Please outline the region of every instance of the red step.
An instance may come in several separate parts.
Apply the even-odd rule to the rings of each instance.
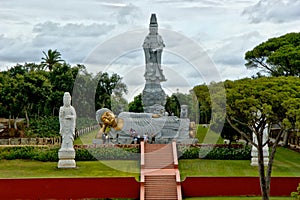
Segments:
[[[142,147],[140,148],[145,151],[141,153],[142,164],[141,171],[141,178],[142,182],[141,187],[141,199],[160,200],[168,199],[169,200],[178,199],[182,199],[181,195],[180,178],[179,172],[177,168],[178,163],[176,153],[172,152],[176,150],[176,143],[172,144],[147,144],[141,143]]]

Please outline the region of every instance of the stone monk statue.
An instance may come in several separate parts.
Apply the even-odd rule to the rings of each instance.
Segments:
[[[158,33],[158,26],[156,16],[157,15],[153,14],[151,16],[149,29],[149,33],[146,37],[143,44],[144,54],[145,52],[146,70],[144,75],[147,82],[148,81],[149,81],[158,83],[164,81],[166,81],[164,74],[163,76],[163,71],[161,68],[161,59],[163,48],[165,46],[161,36]]]
[[[76,114],[75,110],[73,106],[71,106],[71,96],[69,92],[65,92],[63,98],[63,103],[64,105],[60,107],[59,114],[60,130],[60,134],[62,137],[62,141],[61,150],[70,150],[74,149],[73,147],[73,143],[75,134],[76,120]]]

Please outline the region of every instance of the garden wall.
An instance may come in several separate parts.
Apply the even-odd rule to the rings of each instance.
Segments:
[[[183,196],[187,197],[214,196],[260,196],[261,194],[259,181],[259,177],[187,177],[182,183],[182,190]],[[290,196],[291,192],[296,190],[299,182],[300,184],[300,177],[271,177],[271,187],[270,196]]]
[[[25,179],[0,179],[0,199],[60,199],[83,198],[128,198],[139,199],[140,184],[133,177],[126,177],[122,178],[61,178]],[[260,196],[259,179],[258,177],[187,177],[182,183],[182,192],[184,197],[219,196]],[[271,183],[271,196],[290,196],[291,191],[295,191],[300,181],[300,177],[273,177]]]

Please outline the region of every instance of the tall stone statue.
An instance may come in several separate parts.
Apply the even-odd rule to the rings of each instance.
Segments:
[[[157,15],[153,14],[151,16],[150,22],[149,33],[146,37],[143,44],[143,50],[144,48],[146,66],[145,75],[144,75],[146,80],[154,81],[154,82],[158,83],[162,82],[166,80],[163,74],[163,70],[161,68],[161,59],[163,48],[165,46],[161,36],[158,33],[158,26],[156,16]]]
[[[60,107],[59,114],[60,130],[60,134],[62,137],[62,142],[61,147],[58,154],[60,159],[58,164],[58,168],[72,168],[76,167],[76,164],[74,159],[75,157],[75,151],[73,145],[74,138],[75,134],[76,120],[76,114],[75,110],[73,106],[71,106],[71,96],[69,92],[65,92],[63,98],[63,103],[64,105]]]
[[[166,81],[163,71],[161,67],[161,63],[162,51],[165,46],[161,36],[158,33],[158,26],[156,16],[155,14],[152,14],[150,19],[149,32],[144,41],[143,46],[145,57],[145,64],[146,64],[144,77],[146,81],[145,87],[143,91],[142,99],[144,106],[144,111],[147,112],[154,113],[158,106],[162,108],[158,109],[164,111],[164,105],[166,102],[165,98],[166,98],[165,92],[163,90],[160,83]]]

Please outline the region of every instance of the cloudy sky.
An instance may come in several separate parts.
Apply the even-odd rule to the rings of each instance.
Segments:
[[[18,63],[31,62],[39,63],[43,56],[42,52],[51,49],[56,49],[62,54],[62,58],[71,64],[84,64],[93,72],[104,70],[114,72],[118,71],[129,84],[136,85],[131,90],[136,91],[141,89],[143,80],[144,62],[143,52],[141,46],[146,35],[151,13],[156,13],[158,19],[159,31],[165,42],[166,46],[163,56],[163,67],[165,75],[168,80],[163,86],[173,91],[177,88],[191,87],[200,83],[228,79],[236,79],[253,75],[256,71],[247,70],[244,65],[244,53],[270,37],[276,37],[291,32],[299,32],[300,16],[300,0],[172,0],[146,0],[142,1],[124,0],[53,0],[49,2],[37,0],[0,0],[0,70],[4,70]]]

